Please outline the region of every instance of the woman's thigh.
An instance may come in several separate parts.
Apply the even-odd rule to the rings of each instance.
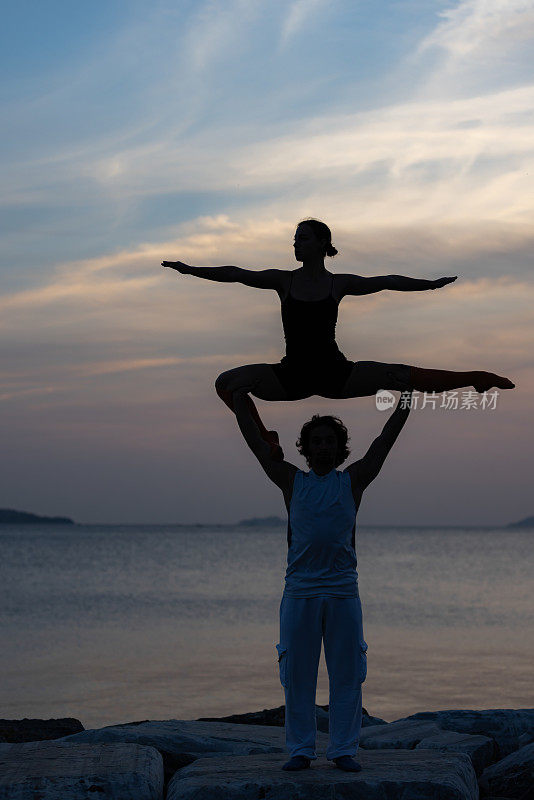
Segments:
[[[400,391],[409,388],[410,366],[405,364],[368,361],[359,361],[354,363],[352,370],[340,394],[340,398],[348,398],[374,395],[379,389],[395,390]]]
[[[254,396],[267,401],[286,400],[286,392],[271,366],[266,364],[253,364],[240,366],[222,373],[217,377],[216,387],[232,392],[243,386],[255,385],[251,392]]]

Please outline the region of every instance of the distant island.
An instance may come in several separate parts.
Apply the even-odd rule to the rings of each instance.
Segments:
[[[534,528],[534,516],[530,516],[523,519],[514,523],[510,523],[505,527],[509,528],[524,527],[530,527]]]
[[[240,520],[237,524],[237,526],[279,526],[286,525],[286,521],[278,516],[270,516],[259,518],[255,517],[247,519]]]
[[[0,524],[15,525],[47,524],[52,525],[77,525],[75,521],[68,517],[56,516],[43,516],[27,512],[10,509],[0,509]],[[272,514],[271,516],[246,518],[234,523],[165,523],[176,525],[180,527],[219,527],[223,528],[230,527],[285,527],[288,520]],[[530,516],[521,520],[503,525],[503,529],[534,528],[534,516]],[[408,525],[401,526],[364,524],[357,526],[362,528],[421,527],[449,527],[454,528],[466,526],[457,526]],[[491,527],[489,526],[473,526],[477,527]]]
[[[26,512],[19,511],[11,509],[0,509],[0,524],[60,524],[75,525],[74,521],[66,517],[53,517],[41,516]]]
[[[245,527],[275,526],[287,526],[287,519],[283,519],[278,516],[269,516],[267,517],[255,517],[241,520],[234,525],[237,526]],[[502,527],[506,528],[534,528],[534,516],[530,516],[519,521],[507,524]],[[414,527],[413,525],[405,526],[377,525],[366,524],[357,526],[362,528],[373,527],[383,527],[387,528],[394,527]],[[435,527],[430,525],[418,525],[417,527]],[[454,526],[444,526],[447,527],[465,527],[460,525]],[[437,527],[444,527],[438,525]]]

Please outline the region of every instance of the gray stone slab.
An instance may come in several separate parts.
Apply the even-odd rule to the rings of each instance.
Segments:
[[[444,752],[448,751],[457,752],[462,752],[470,757],[477,776],[481,774],[486,767],[492,763],[494,759],[495,745],[493,739],[480,735],[472,735],[464,733],[457,733],[453,731],[441,731],[440,733],[424,738],[416,745],[416,749],[434,749]]]
[[[310,769],[293,772],[282,770],[288,755],[274,754],[243,757],[231,756],[220,758],[200,759],[177,772],[168,785],[167,800],[255,800],[262,797],[271,800],[320,800],[337,798],[361,800],[392,800],[397,797],[407,800],[478,800],[479,795],[476,776],[468,756],[458,753],[442,753],[430,750],[392,750],[366,751],[358,750],[357,759],[362,765],[362,771],[355,773],[344,772],[322,756],[313,762]]]
[[[157,748],[163,757],[166,779],[170,778],[174,772],[201,757],[217,757],[222,754],[247,756],[264,753],[286,753],[285,736],[285,729],[279,726],[249,725],[219,722],[209,722],[190,720],[155,720],[103,727],[99,729],[91,729],[66,737],[59,741],[80,742],[128,742],[146,745]],[[317,747],[326,753],[328,734],[317,732]]]
[[[441,728],[432,720],[416,720],[408,718],[382,725],[382,724],[367,727],[361,730],[360,737],[360,747],[367,749],[413,749],[423,739],[441,734]]]
[[[497,745],[496,757],[500,759],[517,750],[526,743],[526,739],[531,741],[534,737],[534,709],[486,709],[482,710],[443,710],[435,712],[419,712],[404,718],[404,720],[434,721],[441,729],[491,737]]]
[[[531,743],[487,768],[480,777],[479,782],[480,787],[484,794],[500,795],[510,798],[520,798],[529,791],[534,795],[534,743]]]
[[[86,800],[90,798],[105,798],[109,800],[163,800],[163,764],[161,754],[154,748],[132,744],[100,744],[70,743],[63,740],[51,740],[30,743],[0,744],[0,800]]]

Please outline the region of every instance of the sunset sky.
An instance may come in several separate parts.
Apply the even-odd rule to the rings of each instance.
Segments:
[[[434,292],[385,292],[341,301],[337,343],[349,359],[406,363],[442,369],[485,369],[510,377],[518,388],[500,393],[496,410],[414,409],[381,474],[366,492],[358,518],[361,524],[503,524],[534,513],[532,492],[534,387],[533,262],[534,226],[534,8],[529,0],[358,2],[354,0],[246,0],[163,2],[10,2],[2,26],[2,202],[0,426],[3,456],[0,507],[71,516],[79,522],[223,522],[285,512],[280,490],[270,482],[242,439],[234,417],[214,392],[216,375],[241,364],[279,361],[285,349],[277,293],[203,280],[161,268],[161,260],[180,260],[199,266],[232,264],[251,269],[295,269],[292,238],[299,219],[311,216],[327,222],[339,254],[324,263],[332,272],[433,278],[458,274],[457,282]],[[307,469],[294,444],[303,423],[315,413],[336,413],[350,429],[351,461],[362,456],[387,419],[372,397],[337,401],[314,397],[298,402],[256,403],[268,428],[277,428],[288,461]]]

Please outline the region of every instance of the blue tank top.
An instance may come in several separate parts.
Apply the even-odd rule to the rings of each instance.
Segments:
[[[319,476],[312,470],[306,473],[299,469],[295,474],[288,520],[288,552],[284,594],[291,597],[313,597],[323,595],[342,597],[358,597],[357,559],[355,549],[355,529],[356,511],[349,473],[332,469],[327,475]]]

